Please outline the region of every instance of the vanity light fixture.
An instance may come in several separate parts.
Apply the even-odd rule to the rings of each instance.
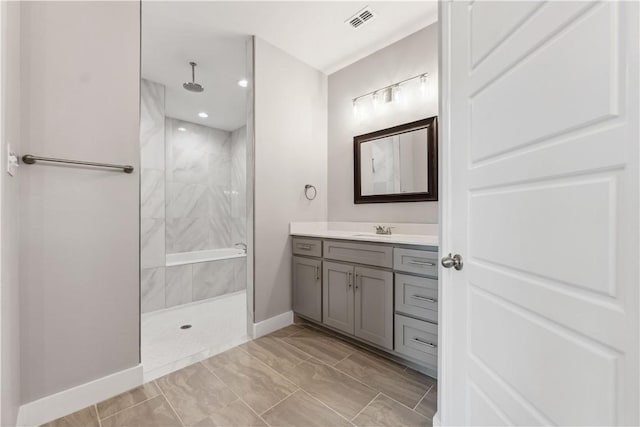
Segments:
[[[208,116],[209,115],[205,112],[199,112],[198,115],[200,118],[207,118]]]
[[[420,76],[420,83],[421,91],[424,95],[426,93],[427,85],[427,74],[424,74]]]
[[[248,85],[248,81],[246,79],[242,79],[238,81],[238,85],[241,87],[246,88]]]
[[[376,110],[380,102],[387,103],[394,101],[399,102],[402,96],[402,86],[414,80],[418,80],[420,83],[421,91],[425,94],[427,85],[428,73],[423,73],[407,79],[359,96],[353,99],[353,105],[354,115],[358,116],[358,105],[360,101],[370,96],[372,100],[373,109]]]
[[[399,84],[396,84],[393,88],[393,97],[394,101],[399,102],[401,99],[401,88]]]

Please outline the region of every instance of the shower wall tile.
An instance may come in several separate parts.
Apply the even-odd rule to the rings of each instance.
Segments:
[[[242,242],[246,243],[247,239],[246,234],[246,205],[247,192],[246,188],[247,166],[247,129],[244,125],[243,127],[232,132],[231,137],[231,198],[230,202],[231,206],[231,238],[233,242]]]
[[[140,128],[141,162],[141,168],[159,169],[163,170],[165,167],[165,115],[164,111],[165,99],[165,86],[142,78],[141,85],[141,105]]]
[[[165,219],[152,219],[142,218],[140,226],[141,232],[141,268],[159,267],[165,265]]]
[[[158,268],[144,269],[141,270],[141,311],[144,313],[165,308],[165,270],[163,266]]]
[[[235,287],[234,266],[234,259],[228,259],[209,262],[193,264],[193,300],[195,301],[214,297],[233,292]]]
[[[166,230],[167,248],[167,253],[172,253],[187,252],[199,250],[209,249],[209,224],[207,218],[171,218],[167,220]]]
[[[205,218],[210,216],[211,212],[211,195],[207,186],[199,184],[189,184],[173,182],[169,182],[167,186],[168,187],[167,214],[167,218]]]
[[[165,175],[163,170],[153,169],[143,169],[141,176],[141,218],[165,218]]]
[[[190,144],[180,145],[176,143],[171,153],[172,162],[170,172],[170,180],[173,182],[179,182],[189,184],[195,184],[204,183],[208,182],[210,169],[209,164],[210,159],[208,153],[195,149],[198,147],[189,147]]]
[[[233,218],[231,222],[232,224],[232,239],[233,243],[245,243],[245,245],[247,241],[246,230],[246,220],[243,218]]]
[[[229,218],[217,218],[213,217],[209,219],[209,237],[208,241],[210,247],[217,248],[228,248],[233,246],[231,239],[231,232],[229,224],[230,222]]]
[[[231,182],[231,136],[229,132],[171,118],[166,118],[167,192],[167,249],[169,253],[230,247],[232,243],[232,229],[230,188]],[[184,131],[177,130],[184,127]]]
[[[165,285],[166,307],[168,307],[188,303],[192,301],[192,264],[188,264],[180,266],[167,267],[165,273]]]
[[[150,268],[164,267],[165,263],[165,166],[165,119],[164,115],[165,89],[163,85],[142,79],[141,84],[141,108],[140,131],[141,166],[141,204],[140,208],[141,218],[141,268],[147,270],[147,281],[154,279],[153,284],[157,286],[158,277],[165,272],[156,271],[152,276]],[[158,296],[147,297],[147,301],[144,305],[149,312],[149,307],[164,308],[164,291],[161,305]],[[164,276],[162,276],[162,290],[164,290]]]
[[[231,140],[228,136],[225,140],[220,139],[216,142],[219,146],[220,150],[209,154],[209,164],[210,172],[207,183],[211,186],[222,186],[227,187],[230,185],[231,161]]]
[[[229,145],[230,136],[228,132],[167,117],[166,122],[166,135],[167,141],[166,148],[167,164],[170,175],[169,180],[175,182],[207,184],[219,182],[224,185],[228,184],[229,179],[230,143]],[[178,128],[184,128],[186,131],[179,131]]]
[[[247,258],[245,257],[234,259],[234,291],[240,291],[246,289],[247,285]]]
[[[234,242],[231,241],[231,215],[229,190],[224,187],[214,187],[209,189],[211,200],[209,220],[209,242],[212,248],[220,248],[231,247]]]

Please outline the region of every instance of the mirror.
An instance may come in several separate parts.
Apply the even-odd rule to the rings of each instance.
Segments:
[[[437,201],[437,116],[358,136],[354,137],[354,204],[371,203],[425,201]]]

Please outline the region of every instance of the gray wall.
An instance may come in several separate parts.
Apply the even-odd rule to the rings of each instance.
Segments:
[[[438,223],[438,202],[366,204],[354,205],[353,200],[353,137],[359,135],[431,116],[437,115],[438,107],[437,89],[438,83],[438,28],[436,23],[366,57],[330,75],[328,81],[328,215],[330,221],[393,222]],[[368,115],[363,121],[354,117],[352,102],[353,98],[425,72],[430,73],[429,92],[424,101],[408,102],[398,106],[390,104],[375,114]]]
[[[21,166],[21,252],[20,256],[22,401],[28,402],[137,365],[139,361],[139,180],[140,3],[134,2],[22,2],[22,94],[23,142],[22,153],[133,164],[137,171],[132,174],[47,165]]]
[[[15,425],[20,399],[20,327],[19,310],[20,306],[18,265],[19,259],[19,175],[12,177],[6,174],[7,154],[6,144],[10,143],[12,149],[19,153],[21,149],[20,96],[20,2],[2,2],[1,45],[2,59],[2,108],[0,146],[0,168],[2,187],[0,191],[2,199],[0,204],[2,207],[0,231],[1,273],[0,277],[1,327],[0,335],[2,340],[0,344],[1,354],[0,379],[1,412],[0,425],[5,426]]]
[[[326,221],[327,173],[326,165],[327,147],[327,79],[324,74],[305,64],[263,40],[256,38],[255,49],[255,323],[291,310],[291,265],[289,227],[290,221]],[[319,192],[315,201],[308,201],[304,195],[304,184],[314,184]]]

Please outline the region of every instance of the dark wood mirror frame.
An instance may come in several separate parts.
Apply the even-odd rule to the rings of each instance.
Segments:
[[[428,118],[354,137],[354,204],[375,203],[407,202],[428,201],[438,201],[438,147],[437,116]],[[427,128],[428,134],[427,148],[428,156],[427,160],[428,170],[428,187],[427,192],[403,193],[372,195],[362,195],[361,186],[361,144],[367,142],[381,138],[400,134]]]

